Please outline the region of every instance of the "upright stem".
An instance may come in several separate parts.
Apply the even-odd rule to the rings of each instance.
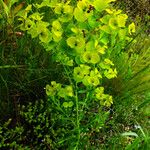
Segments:
[[[77,86],[77,82],[76,85],[76,91],[75,95],[76,105],[76,121],[78,133],[77,137],[77,141],[76,146],[74,150],[78,150],[78,147],[80,139],[80,126],[79,113],[79,106],[78,99]]]

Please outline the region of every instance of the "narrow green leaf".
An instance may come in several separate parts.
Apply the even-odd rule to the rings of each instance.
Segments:
[[[138,137],[138,135],[134,132],[125,132],[120,135],[125,136],[133,136]]]

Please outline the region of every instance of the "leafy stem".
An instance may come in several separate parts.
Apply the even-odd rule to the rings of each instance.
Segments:
[[[77,132],[78,132],[76,145],[75,150],[78,150],[78,147],[80,139],[80,126],[79,113],[79,108],[78,95],[77,89],[78,87],[76,82],[76,90],[75,94],[76,108],[76,120],[77,128]]]

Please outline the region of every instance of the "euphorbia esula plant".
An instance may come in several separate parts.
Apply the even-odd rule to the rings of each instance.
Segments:
[[[58,114],[58,118],[54,118],[55,120],[54,126],[58,126],[58,130],[63,130],[57,138],[57,147],[63,147],[64,145],[69,149],[79,149],[90,148],[91,144],[90,142],[91,136],[94,132],[99,132],[104,125],[109,113],[103,108],[109,108],[113,103],[113,96],[104,89],[103,82],[105,80],[109,80],[117,77],[117,71],[114,64],[111,59],[112,55],[114,55],[114,49],[118,49],[118,54],[126,43],[132,40],[131,35],[135,30],[135,23],[127,24],[127,20],[128,16],[121,11],[111,8],[109,4],[116,0],[83,0],[77,1],[71,0],[67,1],[51,0],[46,0],[39,4],[29,5],[25,10],[18,14],[19,18],[22,22],[20,25],[20,29],[27,32],[33,38],[39,38],[39,42],[44,46],[45,50],[52,54],[53,60],[63,66],[64,70],[62,73],[66,81],[61,83],[52,80],[50,85],[46,85],[46,92],[51,109],[51,114]],[[47,8],[49,13],[44,13],[42,8]],[[61,124],[60,127],[57,123]]]

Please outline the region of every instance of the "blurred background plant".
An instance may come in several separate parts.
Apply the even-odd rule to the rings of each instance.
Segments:
[[[45,93],[43,88],[45,84],[52,80],[57,73],[59,75],[60,71],[57,72],[55,64],[51,65],[51,54],[48,54],[44,49],[39,43],[37,39],[34,39],[32,43],[30,42],[30,38],[27,34],[22,32],[18,27],[19,22],[17,21],[18,19],[17,15],[24,9],[24,7],[28,5],[28,2],[25,3],[18,0],[7,0],[3,1],[1,0],[0,3],[0,109],[0,118],[9,118],[9,116],[14,115],[14,119],[16,114],[17,104],[22,103],[28,103],[28,101],[33,101],[44,97]],[[59,68],[59,66],[56,67]]]
[[[136,27],[136,32],[131,43],[130,41],[119,54],[114,57],[112,54],[112,59],[116,67],[117,65],[118,77],[113,79],[109,82],[105,83],[108,90],[113,91],[115,99],[111,110],[112,114],[111,118],[108,124],[108,128],[110,129],[110,134],[106,135],[107,139],[105,145],[104,143],[104,148],[111,148],[111,145],[114,145],[113,149],[141,149],[146,150],[144,149],[149,149],[150,145],[150,114],[150,99],[149,95],[150,91],[150,34],[149,30],[150,26],[149,18],[150,12],[150,5],[149,1],[145,0],[141,1],[132,1],[128,0],[120,1],[116,1],[114,6],[118,8],[122,9],[128,14],[130,19],[135,21]],[[139,123],[141,128],[146,132],[146,140],[143,136],[142,131],[138,132],[139,136],[138,138],[132,138],[129,136],[126,138],[130,144],[126,147],[125,145],[127,144],[120,136],[122,132],[137,131],[135,128],[137,122]],[[116,51],[117,53],[117,49],[113,49]]]
[[[120,9],[124,10],[130,17],[131,18],[135,20],[133,21],[138,21],[136,20],[138,16],[139,18],[141,18],[139,19],[145,22],[147,22],[148,21],[146,17],[148,16],[146,15],[150,15],[150,4],[149,0],[118,0],[113,4]]]

